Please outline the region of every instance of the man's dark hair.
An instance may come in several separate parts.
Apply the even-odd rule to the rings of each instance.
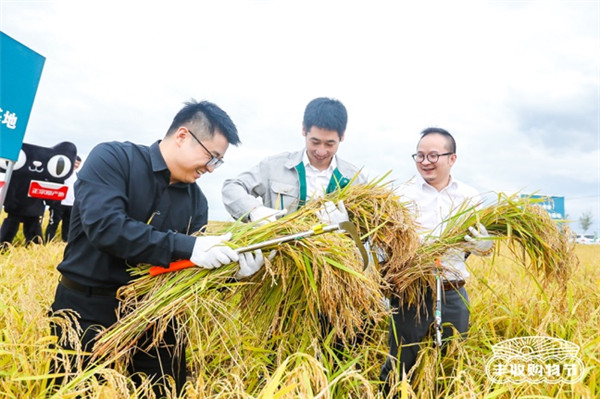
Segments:
[[[213,137],[216,129],[223,134],[231,145],[238,145],[240,142],[236,126],[226,112],[213,103],[206,101],[197,102],[193,99],[185,104],[185,105],[175,116],[172,123],[167,132],[167,136],[172,135],[180,126],[193,125],[201,130],[193,132],[202,137]]]
[[[321,97],[312,100],[307,106],[304,113],[303,126],[305,131],[308,132],[312,126],[316,126],[320,128],[337,132],[340,138],[342,137],[346,129],[347,121],[348,117],[346,108],[341,102],[335,99]]]
[[[430,134],[439,134],[443,136],[447,139],[447,148],[449,152],[456,153],[456,143],[452,135],[446,130],[441,128],[434,127],[430,127],[425,129],[421,133],[421,139]]]

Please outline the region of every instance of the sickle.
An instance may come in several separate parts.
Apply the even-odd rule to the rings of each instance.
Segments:
[[[300,240],[312,236],[338,230],[342,230],[350,234],[357,246],[361,254],[363,261],[363,271],[368,266],[368,256],[363,244],[360,240],[355,226],[349,221],[343,221],[338,224],[324,225],[322,224],[314,226],[311,230],[280,237],[250,245],[245,247],[237,248],[235,251],[239,253],[247,252],[271,246],[290,241]],[[150,267],[149,274],[153,276],[169,272],[176,271],[195,266],[190,260],[183,260],[170,263],[168,268],[157,266]]]
[[[368,263],[368,257],[367,252],[362,241],[361,241],[356,228],[354,224],[349,221],[345,221],[340,223],[339,222],[339,227],[350,234],[356,245],[359,250],[363,260],[363,270],[367,269]]]

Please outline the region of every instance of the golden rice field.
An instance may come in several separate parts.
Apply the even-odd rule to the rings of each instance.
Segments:
[[[398,382],[398,398],[600,398],[600,245],[578,245],[575,250],[580,263],[566,281],[543,281],[517,262],[504,247],[491,258],[470,257],[468,262],[472,275],[468,290],[471,300],[471,327],[466,341],[451,343],[447,354],[440,358],[431,344],[424,351],[411,382]],[[382,398],[377,375],[387,353],[387,324],[382,322],[361,345],[347,349],[346,356],[338,359],[335,368],[330,364],[331,358],[313,349],[278,360],[275,368],[264,368],[257,359],[276,355],[277,348],[250,347],[248,342],[237,343],[232,338],[236,325],[222,325],[222,331],[198,337],[196,345],[189,348],[190,370],[184,397],[197,398]],[[54,392],[48,384],[50,361],[57,354],[50,346],[57,339],[50,335],[47,314],[59,276],[55,268],[61,259],[64,244],[35,245],[25,248],[18,240],[15,247],[0,255],[0,398],[88,397],[93,398],[135,398],[142,395],[143,388],[135,388],[126,376],[100,365],[91,370],[85,370]],[[583,380],[573,383],[494,383],[485,372],[486,363],[493,355],[491,346],[512,338],[534,336],[561,338],[580,347],[577,356],[585,367]],[[244,349],[225,348],[227,343]],[[231,336],[223,340],[222,334]]]

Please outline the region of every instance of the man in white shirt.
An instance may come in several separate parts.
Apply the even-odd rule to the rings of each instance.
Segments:
[[[45,242],[49,242],[54,238],[59,224],[62,220],[61,236],[63,243],[68,241],[70,222],[71,213],[74,201],[74,184],[77,179],[77,172],[81,163],[81,158],[77,154],[73,173],[65,180],[64,184],[68,187],[65,199],[61,201],[52,201],[49,206],[50,208],[50,219],[45,234]]]
[[[464,210],[466,206],[477,206],[480,202],[480,196],[475,189],[453,178],[450,172],[457,159],[455,140],[448,131],[438,128],[427,128],[422,133],[417,148],[417,153],[412,155],[421,176],[399,188],[399,193],[403,200],[410,201],[416,214],[422,242],[438,237],[445,227],[443,222],[460,208]],[[488,235],[484,226],[479,225],[477,230],[470,228],[471,236],[466,235],[464,247],[466,252],[455,250],[448,251],[441,260],[444,271],[444,278],[442,288],[442,317],[444,323],[450,322],[462,335],[466,335],[469,324],[469,300],[464,286],[469,274],[465,265],[465,260],[469,253],[483,256],[491,253],[493,242],[485,239]],[[419,343],[427,336],[434,321],[434,309],[435,293],[428,291],[426,298],[426,306],[418,314],[416,309],[399,303],[399,299],[393,295],[390,303],[395,310],[393,316],[393,325],[390,325],[390,353],[379,378],[386,381],[396,359],[400,360],[398,370],[408,373],[415,364],[420,347]],[[452,329],[447,325],[443,330],[443,338],[451,337]],[[401,350],[398,358],[399,346]]]

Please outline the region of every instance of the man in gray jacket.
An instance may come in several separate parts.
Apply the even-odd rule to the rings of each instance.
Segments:
[[[307,105],[304,115],[302,134],[305,138],[305,148],[295,152],[286,152],[266,158],[257,165],[236,177],[225,181],[222,190],[224,205],[233,218],[267,223],[286,213],[295,211],[309,200],[320,197],[337,189],[345,187],[359,171],[357,167],[335,156],[339,146],[344,139],[347,122],[347,110],[340,101],[328,98],[316,98]],[[364,184],[367,180],[363,174],[357,174],[354,184]]]

